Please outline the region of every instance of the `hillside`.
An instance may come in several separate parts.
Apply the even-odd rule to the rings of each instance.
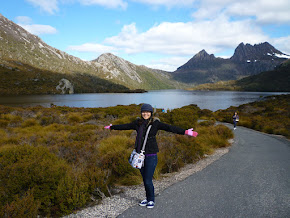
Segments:
[[[131,87],[145,89],[173,89],[178,87],[178,83],[170,80],[170,75],[168,72],[155,70],[142,65],[136,65],[132,63],[110,53],[105,53],[100,56],[96,59],[90,62],[104,66],[108,70],[103,75],[103,77],[117,83]]]
[[[290,59],[283,64],[279,66],[274,70],[260,73],[260,74],[252,76],[247,77],[240,80],[236,81],[237,86],[243,87],[242,88],[242,90],[249,91],[269,91],[278,92],[282,91],[286,92],[290,92]]]
[[[290,56],[284,54],[276,49],[271,45],[267,42],[266,42],[253,46],[249,44],[244,45],[243,42],[236,48],[233,56],[229,59],[217,58],[212,54],[209,54],[204,50],[201,51],[192,58],[186,63],[177,69],[172,75],[174,79],[187,83],[201,84],[206,83],[214,83],[220,81],[237,80],[251,75],[255,75],[265,71],[269,71],[274,69],[278,65],[290,57]]]
[[[38,71],[45,71],[47,77],[52,77],[55,75],[63,75],[58,77],[66,79],[71,83],[75,85],[74,93],[86,92],[90,90],[94,92],[98,90],[102,92],[103,90],[102,86],[114,86],[113,92],[117,88],[114,84],[122,85],[118,91],[124,90],[124,85],[129,89],[156,89],[175,88],[177,84],[169,80],[169,74],[159,72],[155,70],[141,66],[135,65],[116,56],[112,59],[112,55],[104,55],[96,60],[92,61],[84,61],[48,45],[35,35],[31,34],[21,27],[0,14],[0,63],[3,68],[7,68],[5,71],[16,68],[21,69],[24,76],[15,76],[14,80],[16,84],[21,84],[26,83],[26,85],[34,87],[35,83],[31,83],[25,77],[33,77],[32,73]],[[0,84],[3,87],[10,90],[10,94],[18,94],[12,91],[18,86],[14,84]],[[58,91],[53,89],[58,86],[59,81],[54,80],[50,85],[48,93],[54,93]],[[37,88],[23,94],[33,93],[37,93],[42,87]],[[95,89],[86,88],[84,89],[79,87],[91,87],[100,86]],[[80,82],[85,77],[90,78]],[[46,93],[44,90],[38,94]],[[17,70],[14,74],[18,74]],[[8,73],[5,77],[9,77]],[[48,80],[44,80],[44,84]]]
[[[0,64],[0,75],[1,79],[0,88],[0,96],[13,95],[42,94],[62,94],[85,93],[94,93],[123,92],[131,92],[133,91],[126,87],[121,85],[110,82],[92,75],[78,73],[70,74],[64,75],[66,74],[57,73],[45,70],[34,68],[28,65],[12,62],[10,62],[9,67],[3,64]],[[139,92],[142,90],[133,90],[135,92]]]
[[[274,70],[263,72],[257,75],[250,76],[239,80],[224,81],[220,81],[216,83],[209,83],[200,85],[193,88],[192,90],[221,90],[244,91],[258,91],[281,92],[290,92],[290,59],[289,59],[283,63],[275,68]]]

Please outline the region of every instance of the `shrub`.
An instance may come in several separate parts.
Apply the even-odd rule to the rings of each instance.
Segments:
[[[283,135],[287,137],[288,139],[290,135],[289,129],[288,131],[286,128],[280,128],[275,130],[274,129],[274,134],[281,135]]]
[[[199,117],[202,118],[209,118],[213,116],[213,112],[212,111],[207,109],[202,109],[204,110],[200,110],[198,113]]]
[[[80,113],[69,113],[68,117],[67,118],[70,124],[71,123],[77,123],[82,122],[82,117]]]
[[[72,211],[82,207],[87,204],[90,198],[89,191],[89,181],[87,177],[83,176],[83,173],[78,173],[78,174],[70,172],[69,172],[64,175],[60,181],[56,191],[56,202],[57,208],[55,212],[54,210],[54,214],[58,214],[58,215],[71,213]]]
[[[4,120],[0,119],[0,127],[3,128],[7,127],[8,126],[9,122],[8,120]]]
[[[1,168],[0,181],[1,187],[5,187],[0,191],[4,194],[0,196],[1,205],[9,205],[26,204],[30,203],[25,201],[31,201],[40,202],[39,213],[46,216],[65,213],[69,211],[62,209],[58,201],[60,197],[64,199],[65,203],[72,204],[66,196],[59,193],[59,189],[61,186],[63,179],[70,175],[71,169],[64,161],[57,158],[54,154],[50,153],[48,149],[44,147],[32,147],[27,145],[19,146],[7,146],[9,145],[0,147],[0,162]],[[73,187],[66,186],[67,192],[71,192]],[[33,192],[29,194],[24,194],[29,192],[29,190],[33,190]],[[16,213],[23,213],[20,211],[16,211],[12,210]],[[33,195],[33,201],[30,195]]]
[[[274,132],[274,131],[273,127],[267,126],[266,125],[263,129],[263,132],[270,133],[268,134],[273,134]]]
[[[114,125],[122,124],[134,122],[132,121],[136,120],[136,116],[125,116],[121,118],[114,121]]]
[[[28,190],[21,198],[17,194],[14,198],[15,200],[10,203],[3,206],[2,205],[2,209],[0,205],[0,216],[3,217],[21,217],[26,218],[37,217],[39,208],[40,208],[40,202],[34,198],[32,190]]]
[[[28,118],[30,119],[25,120],[22,124],[21,126],[25,128],[25,127],[29,127],[39,125],[38,121],[33,118]]]
[[[181,135],[163,134],[158,137],[158,141],[159,147],[160,152],[158,156],[158,164],[156,168],[156,171],[154,175],[155,178],[159,178],[161,173],[165,173],[177,171],[187,163],[192,163],[198,160],[204,156],[204,151],[201,147],[197,142],[195,138],[187,136]]]
[[[170,112],[160,114],[160,119],[161,117],[162,122],[169,123],[173,125],[178,126],[185,129],[192,128],[190,127],[195,127],[198,117],[198,109],[193,105],[189,105],[191,106],[186,106],[180,109],[175,109]]]
[[[217,135],[224,139],[230,139],[234,137],[234,135],[232,131],[228,128],[226,126],[222,125],[218,124],[220,125],[215,126],[214,129]]]
[[[159,158],[158,165],[159,171],[162,173],[170,173],[176,171],[183,166],[184,166],[183,157],[182,146],[177,141],[175,137],[171,137],[159,137],[158,144],[159,142],[160,153],[158,157]]]
[[[136,173],[138,173],[138,170],[132,168],[128,163],[128,159],[134,147],[135,141],[130,138],[126,136],[119,135],[115,135],[101,141],[98,150],[99,166],[110,171],[111,176],[111,180],[109,184],[111,185],[115,183],[124,184],[128,185],[129,184],[139,184],[141,180],[142,182],[141,178],[136,180]]]
[[[201,126],[213,126],[215,124],[215,120],[213,119],[204,121],[197,123]]]

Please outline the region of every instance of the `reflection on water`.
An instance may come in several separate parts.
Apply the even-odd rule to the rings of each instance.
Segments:
[[[0,97],[0,104],[11,106],[32,106],[41,105],[45,107],[49,107],[51,103],[52,103],[58,106],[81,107],[104,107],[121,105],[148,103],[155,107],[169,109],[179,108],[186,105],[193,104],[197,104],[202,109],[209,109],[213,111],[220,109],[225,109],[231,106],[236,106],[261,99],[266,96],[282,94],[287,94],[289,93],[273,92],[245,92],[223,91],[197,91],[175,90],[159,90],[157,91],[150,91],[146,93],[105,93],[83,94],[61,95],[36,95],[22,96]]]

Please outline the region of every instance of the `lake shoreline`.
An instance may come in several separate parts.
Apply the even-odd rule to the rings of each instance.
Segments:
[[[52,105],[60,106],[94,108],[103,107],[111,107],[119,105],[124,105],[148,103],[152,105],[155,108],[161,108],[168,110],[179,108],[192,104],[196,104],[202,109],[208,109],[212,111],[216,111],[220,109],[226,109],[232,106],[237,106],[262,99],[267,96],[286,94],[289,93],[265,92],[245,92],[237,91],[239,92],[227,91],[199,91],[177,90],[168,89],[170,90],[153,90],[143,93],[98,93],[80,94],[48,95],[34,95],[12,96],[0,96],[0,105],[16,107],[23,107],[38,106],[49,107]]]

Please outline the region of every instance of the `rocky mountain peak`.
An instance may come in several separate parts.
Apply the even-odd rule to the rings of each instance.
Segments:
[[[216,58],[212,55],[210,55],[204,50],[201,51],[192,58],[185,64],[178,68],[173,73],[173,78],[179,81],[190,83],[194,83],[199,84],[216,82],[222,80],[235,80],[247,76],[251,75],[255,75],[262,72],[274,70],[273,69],[277,66],[290,57],[289,55],[284,54],[275,48],[267,42],[262,43],[255,45],[240,43],[236,49],[234,55],[230,59]]]
[[[191,58],[188,62],[176,69],[178,70],[175,71],[181,71],[185,70],[190,69],[193,67],[201,66],[203,67],[207,67],[209,62],[217,60],[213,54],[209,55],[204,49],[202,50]]]
[[[116,78],[120,77],[123,73],[128,77],[133,80],[138,82],[139,83],[143,82],[141,78],[136,71],[137,67],[137,65],[135,65],[121,58],[110,53],[105,53],[101,55],[96,59],[92,61],[92,62],[101,64],[107,68],[107,70],[111,72],[111,77],[113,78],[115,77]]]
[[[116,62],[125,61],[125,60],[119,57],[114,55],[115,54],[109,53],[106,53],[102,54],[96,59],[91,62],[99,62],[97,63],[104,62]]]
[[[283,53],[276,49],[271,45],[267,42],[263,42],[265,43],[256,44],[253,46],[249,44],[240,43],[238,46],[235,50],[234,54],[230,59],[236,62],[258,61],[269,60],[280,58],[284,58],[282,56],[286,54],[283,54]],[[284,57],[287,58],[286,56]]]
[[[202,50],[193,57],[192,59],[196,61],[204,61],[211,60],[215,59],[215,56],[213,54],[209,55],[204,49]]]

